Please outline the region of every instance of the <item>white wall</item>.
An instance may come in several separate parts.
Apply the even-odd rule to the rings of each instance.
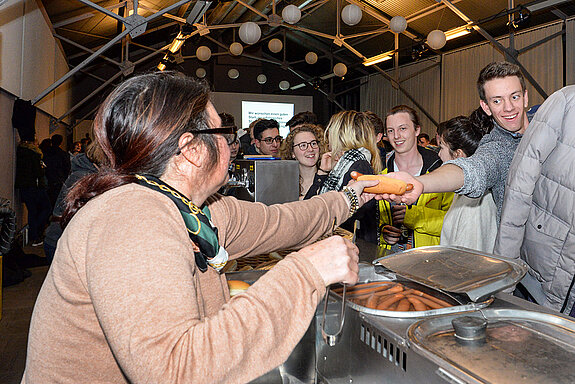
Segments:
[[[0,9],[0,179],[0,196],[10,199],[18,215],[19,223],[22,224],[22,209],[14,190],[15,156],[15,148],[18,139],[17,134],[12,127],[11,121],[13,104],[16,97],[28,100],[34,99],[55,81],[65,75],[69,70],[63,52],[51,34],[49,23],[35,0],[8,0]],[[60,87],[49,94],[36,105],[39,109],[36,119],[36,135],[39,141],[58,133],[66,137],[65,127],[61,124],[53,133],[49,132],[50,117],[59,117],[70,108],[71,100],[70,82],[66,82]]]

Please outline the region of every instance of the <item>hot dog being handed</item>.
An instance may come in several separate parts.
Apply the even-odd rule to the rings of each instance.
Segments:
[[[351,173],[351,177],[355,180],[359,181],[368,180],[373,180],[378,181],[378,184],[374,186],[365,188],[363,192],[378,194],[384,194],[403,195],[407,191],[413,190],[413,185],[409,184],[402,180],[391,178],[384,175],[364,175],[354,171]]]

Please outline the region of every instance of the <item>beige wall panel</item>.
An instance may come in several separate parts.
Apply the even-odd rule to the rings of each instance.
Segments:
[[[46,23],[42,13],[37,6],[35,0],[26,0],[26,15],[24,21],[23,50],[22,91],[22,98],[27,99],[33,99],[54,82],[55,42]],[[34,106],[52,115],[54,106],[53,94],[52,92]]]
[[[24,7],[24,0],[8,0],[6,4],[1,7],[0,12],[0,87],[15,95],[20,95],[21,89],[22,49],[23,21]]]
[[[54,111],[53,115],[57,118],[59,118],[71,108],[71,92],[72,92],[70,79],[61,85],[55,90],[54,107]],[[59,79],[69,71],[68,65],[65,59],[62,55],[58,46],[55,46],[55,57],[54,80],[55,81]],[[66,117],[63,122],[69,122],[71,118]]]
[[[15,164],[15,145],[14,130],[12,127],[11,121],[14,98],[10,95],[4,92],[0,92],[0,164],[3,164],[0,167],[0,196],[11,200],[14,206],[14,197],[13,193]]]

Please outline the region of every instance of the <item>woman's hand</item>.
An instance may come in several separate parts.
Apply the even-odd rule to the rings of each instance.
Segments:
[[[320,162],[319,169],[320,169],[325,172],[328,173],[333,169],[334,164],[333,163],[333,159],[332,154],[331,152],[327,152],[322,155]]]
[[[395,244],[399,241],[401,234],[401,229],[395,227],[391,225],[385,225],[382,229],[382,236],[386,243],[390,245],[394,245]]]
[[[327,286],[336,283],[355,284],[358,280],[358,271],[359,251],[357,247],[348,240],[339,236],[333,236],[315,243],[301,249],[299,252],[305,255],[321,276]]]
[[[358,181],[351,179],[347,186],[353,190],[358,197],[359,207],[363,206],[366,203],[373,198],[380,200],[382,199],[382,195],[378,195],[370,193],[364,193],[363,190],[368,187],[374,186],[378,184],[378,181],[374,180],[366,180]]]

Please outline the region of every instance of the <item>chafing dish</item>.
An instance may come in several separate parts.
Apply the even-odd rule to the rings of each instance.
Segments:
[[[332,293],[324,316],[320,308],[316,317],[316,370],[318,383],[460,383],[575,382],[572,366],[575,359],[575,322],[564,316],[552,313],[541,307],[499,292],[516,284],[525,275],[526,267],[524,263],[457,247],[443,247],[437,246],[413,249],[378,259],[372,265],[364,264],[360,265],[360,282],[392,280],[415,284],[422,289],[455,299],[461,305],[432,311],[408,312],[381,311],[366,308],[350,302],[342,303],[341,296]],[[325,342],[320,329],[329,334],[341,326],[340,309],[345,303],[345,320],[339,340],[332,347]],[[479,322],[478,330],[464,327]],[[455,331],[454,323],[464,328]]]

